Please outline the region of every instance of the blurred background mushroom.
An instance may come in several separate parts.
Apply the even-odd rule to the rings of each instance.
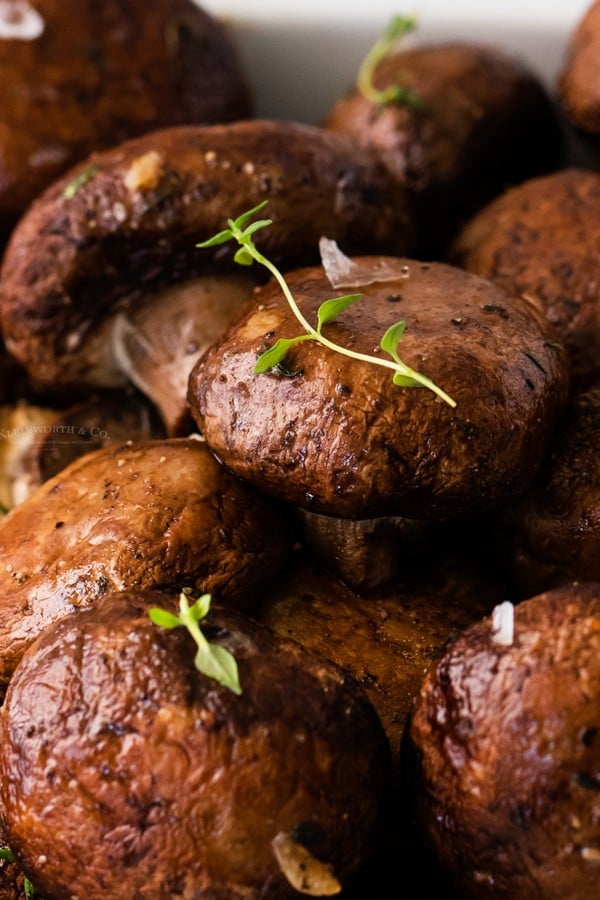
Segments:
[[[325,117],[323,126],[351,136],[359,145],[375,149],[409,193],[414,202],[419,230],[418,259],[440,259],[455,232],[477,209],[507,187],[557,167],[563,156],[563,138],[553,101],[538,75],[518,58],[490,45],[464,42],[423,44],[401,50],[393,40],[386,55],[380,56],[357,80],[357,86],[338,99]],[[409,19],[398,18],[408,31]]]
[[[24,211],[49,183],[92,152],[160,127],[190,123],[226,122],[251,116],[252,98],[234,45],[226,26],[191,0],[132,0],[126,3],[116,0],[39,0],[2,3],[0,25],[3,29],[0,44],[0,106],[3,112],[0,127],[0,246]]]
[[[477,213],[458,234],[448,254],[449,261],[492,281],[511,293],[522,296],[542,312],[553,325],[568,354],[571,364],[573,388],[581,388],[593,383],[600,375],[600,277],[598,263],[598,243],[600,239],[600,173],[581,168],[568,168],[526,182],[502,194]]]

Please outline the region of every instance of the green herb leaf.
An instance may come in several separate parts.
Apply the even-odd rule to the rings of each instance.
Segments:
[[[339,314],[359,299],[362,295],[357,293],[333,298],[323,302],[319,307],[317,312],[318,320],[317,331],[320,335],[323,326],[336,320]]]
[[[0,859],[10,862],[14,862],[15,858],[14,853],[9,848],[3,847],[0,850]]]
[[[30,880],[24,875],[23,888],[24,888],[25,900],[34,900],[36,893],[35,888]]]
[[[196,668],[204,674],[228,688],[237,695],[241,695],[237,663],[234,656],[225,648],[219,645],[208,642],[204,645],[199,647],[195,659]]]
[[[198,622],[207,616],[210,608],[211,600],[211,594],[204,594],[198,598],[190,608],[190,615]]]
[[[404,335],[406,323],[403,319],[388,328],[380,341],[380,347],[386,352],[390,354],[393,358],[397,360],[397,348]]]
[[[149,610],[149,615],[152,622],[158,626],[167,629],[172,629],[181,625],[179,617],[166,610],[156,607],[154,607]]]
[[[234,220],[228,220],[228,223],[233,230],[240,229],[238,230],[243,230],[247,222],[251,220],[256,214],[266,207],[268,200],[264,200],[251,209],[244,212]]]
[[[98,165],[91,164],[85,168],[67,184],[63,191],[62,195],[64,199],[69,200],[73,198],[94,176],[98,170]]]
[[[230,240],[233,236],[231,230],[227,229],[216,234],[210,238],[202,242],[196,244],[196,247],[201,248],[207,248],[223,244]]]
[[[249,266],[253,265],[254,260],[251,254],[245,246],[241,246],[236,252],[234,256],[234,261],[240,265]]]
[[[262,353],[258,358],[254,367],[254,374],[263,374],[281,363],[284,359],[291,347],[306,339],[307,336],[301,335],[291,339],[278,339],[273,346]]]
[[[198,647],[195,657],[195,666],[201,673],[225,686],[237,695],[241,695],[242,691],[240,684],[238,668],[235,658],[226,648],[209,642],[201,631],[198,622],[205,618],[209,611],[211,602],[211,594],[203,594],[190,607],[186,591],[182,591],[179,598],[179,616],[155,606],[148,611],[153,624],[169,629],[180,626],[186,628]]]

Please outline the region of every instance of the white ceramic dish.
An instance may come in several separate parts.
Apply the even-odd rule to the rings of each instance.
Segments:
[[[387,0],[368,0],[359,4],[337,0],[302,0],[293,4],[282,0],[199,0],[201,6],[227,23],[238,46],[256,98],[256,114],[316,122],[329,108],[334,99],[353,82],[359,62],[394,14],[409,14],[417,17],[420,26],[414,40],[468,39],[490,42],[508,49],[531,64],[551,88],[563,58],[569,34],[592,0],[571,0],[559,3],[546,0],[487,0],[422,0],[405,4]]]

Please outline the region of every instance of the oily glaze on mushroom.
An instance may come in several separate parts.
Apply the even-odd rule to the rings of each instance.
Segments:
[[[55,898],[98,896],[111,900],[127,895],[160,898],[203,896],[207,900],[286,900],[304,895],[327,896],[338,893],[373,852],[390,779],[389,752],[378,718],[357,684],[337,667],[234,611],[215,607],[203,628],[206,638],[235,654],[242,693],[238,695],[194,668],[194,643],[184,629],[164,630],[151,623],[147,607],[174,604],[173,595],[132,593],[107,597],[98,607],[63,619],[48,628],[23,659],[12,680],[0,718],[0,788],[8,838],[24,868],[42,891]]]
[[[552,322],[571,359],[573,381],[580,387],[590,385],[600,374],[600,280],[598,272],[598,243],[600,239],[600,174],[591,170],[571,168],[528,181],[500,196],[474,216],[457,237],[449,253],[449,260],[529,300]]]
[[[325,118],[324,126],[352,136],[360,145],[376,149],[415,201],[420,230],[419,258],[439,258],[452,234],[467,217],[507,186],[550,170],[560,162],[561,136],[552,102],[537,75],[518,59],[492,46],[456,42],[444,44],[427,44],[387,55],[375,66],[373,85],[379,92],[396,86],[409,94],[408,99],[379,104],[357,88],[338,100]]]
[[[584,583],[565,586],[520,603],[512,613],[504,609],[466,630],[431,668],[423,684],[409,731],[415,758],[415,771],[407,773],[425,834],[463,896],[532,900],[588,900],[597,893],[600,859],[599,826],[600,748],[600,583]]]
[[[276,575],[287,555],[290,539],[285,516],[271,501],[240,482],[218,464],[206,446],[198,440],[174,439],[167,441],[147,441],[98,450],[79,459],[41,486],[32,496],[0,521],[0,684],[3,688],[23,651],[47,624],[73,610],[92,605],[111,590],[188,586],[199,591],[216,591],[225,602],[238,603],[254,588],[259,590]]]
[[[232,255],[226,250],[199,250],[196,245],[222,227],[226,220],[266,200],[275,226],[256,239],[263,249],[285,266],[318,259],[318,241],[323,228],[344,247],[369,251],[376,248],[404,252],[413,241],[413,221],[404,192],[378,159],[345,136],[292,122],[246,121],[223,126],[183,127],[155,132],[95,156],[50,187],[19,223],[5,255],[1,272],[0,315],[7,345],[28,371],[35,389],[70,395],[92,387],[116,387],[132,378],[163,411],[172,429],[185,415],[185,397],[177,393],[203,347],[203,334],[214,337],[216,322],[207,329],[205,308],[219,308],[218,323],[223,329],[251,293],[257,276],[248,272],[242,281],[238,266],[232,276]],[[182,313],[181,297],[165,289],[196,278]],[[177,352],[168,334],[183,330]],[[181,378],[174,376],[173,360],[182,366]],[[167,322],[167,309],[173,309],[174,323]],[[214,283],[217,272],[225,279]]]
[[[126,3],[108,0],[99,4],[93,0],[36,0],[32,2],[3,3],[0,13],[0,105],[3,113],[0,128],[0,233],[4,236],[39,193],[54,179],[91,152],[160,127],[190,123],[224,122],[246,117],[251,113],[250,92],[226,27],[189,0],[130,0]]]

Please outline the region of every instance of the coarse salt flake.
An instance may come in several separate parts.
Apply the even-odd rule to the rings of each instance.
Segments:
[[[26,0],[0,0],[0,39],[32,41],[40,37],[46,28],[44,20],[37,10]]]
[[[492,641],[497,644],[503,646],[509,646],[513,644],[514,638],[514,605],[509,601],[505,601],[493,608],[492,615]]]

